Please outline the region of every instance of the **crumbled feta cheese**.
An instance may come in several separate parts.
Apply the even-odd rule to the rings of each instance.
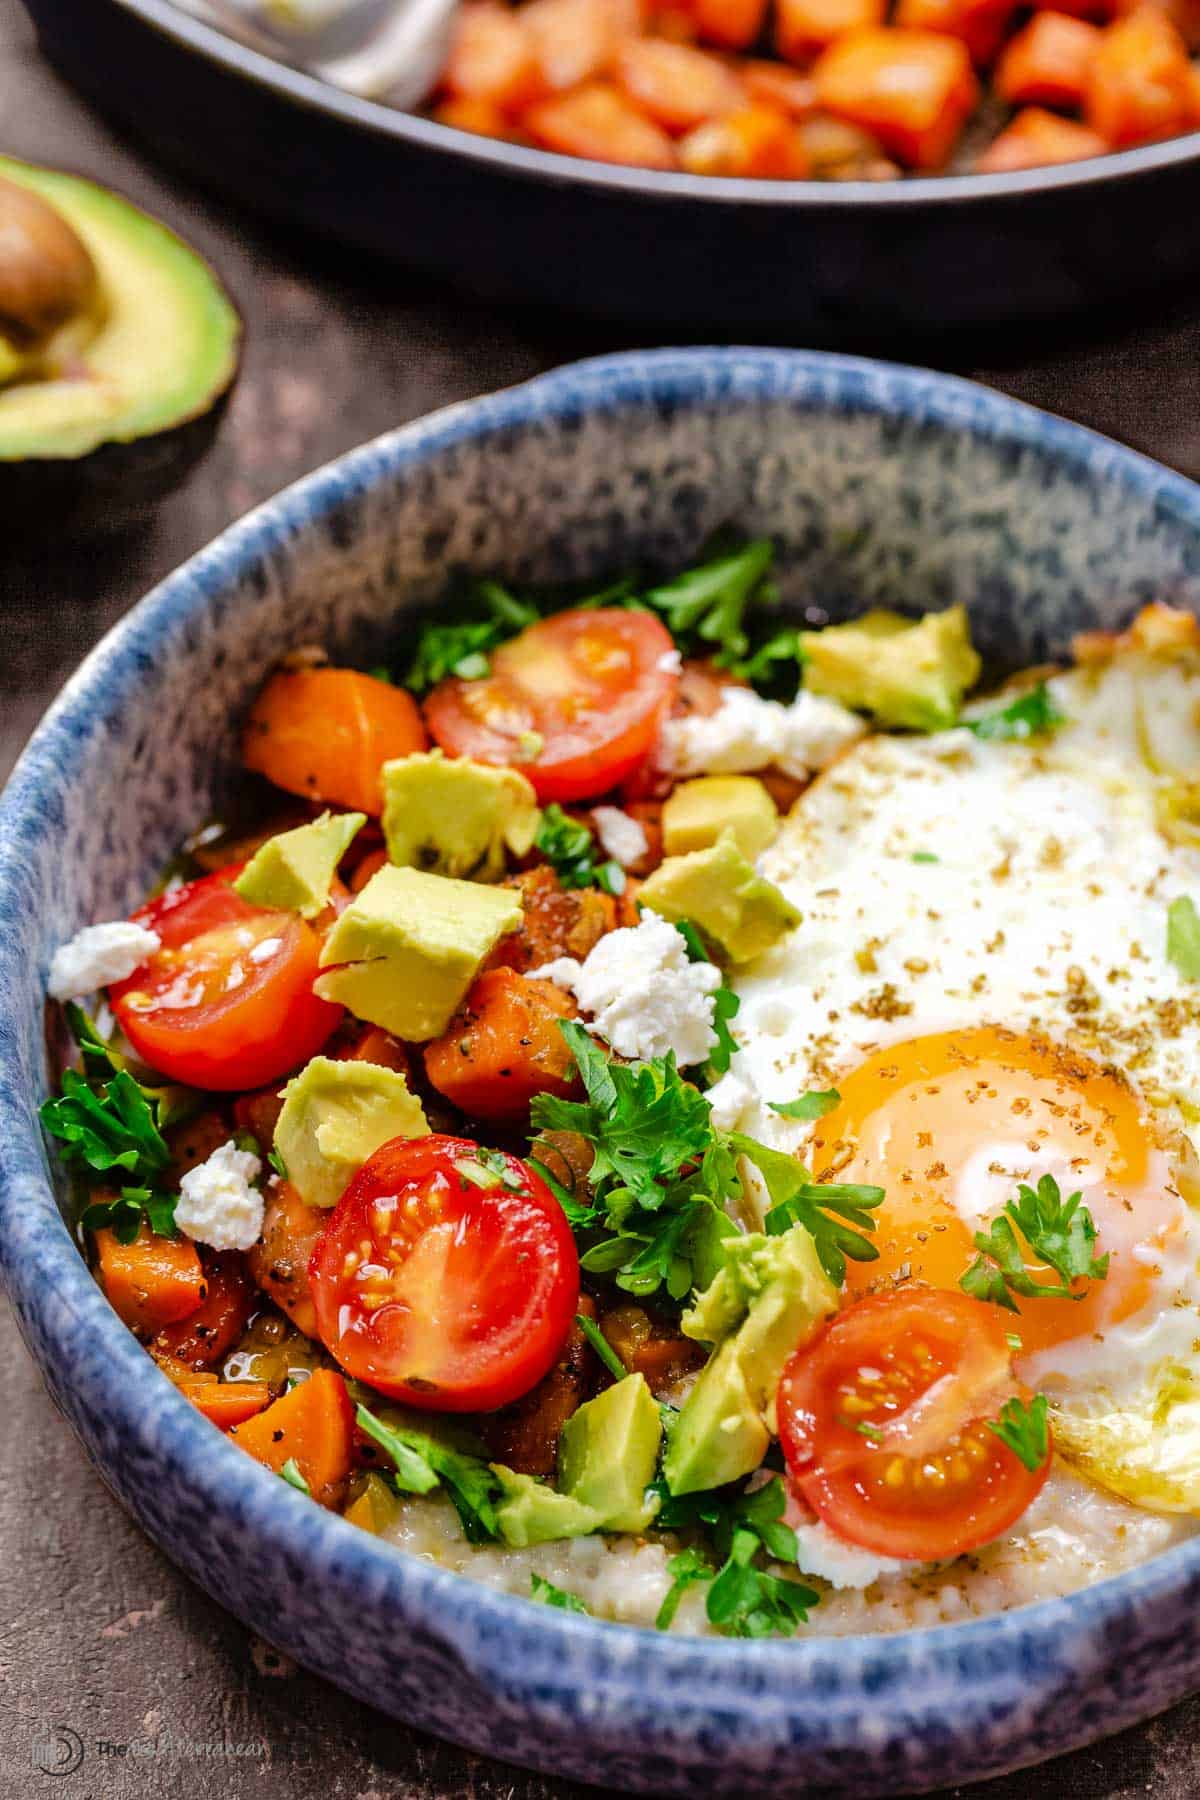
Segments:
[[[58,1000],[76,999],[127,978],[160,948],[160,939],[156,933],[132,921],[112,921],[83,928],[71,940],[56,951],[52,961],[48,985],[49,995]]]
[[[756,1095],[754,1089],[738,1075],[732,1072],[727,1072],[707,1090],[706,1097],[711,1107],[713,1124],[720,1130],[734,1130],[739,1126],[745,1113],[755,1103]]]
[[[909,1561],[881,1556],[843,1540],[821,1521],[799,1524],[794,1527],[798,1546],[797,1564],[801,1572],[822,1578],[838,1589],[864,1589],[883,1576],[902,1572],[915,1573],[922,1565]]]
[[[248,952],[248,960],[257,965],[265,962],[275,955],[282,945],[283,940],[278,937],[270,937],[260,941],[255,947]]]
[[[175,1224],[192,1239],[218,1250],[249,1250],[261,1234],[265,1204],[261,1192],[251,1184],[261,1174],[262,1164],[254,1153],[239,1150],[231,1139],[214,1151],[205,1162],[184,1174],[180,1182],[180,1197],[175,1208]]]
[[[720,973],[712,963],[691,963],[682,935],[661,916],[647,910],[635,927],[618,929],[600,938],[583,963],[564,957],[532,972],[533,976],[552,980],[573,992],[583,1012],[593,1015],[589,1029],[604,1038],[618,1055],[633,1059],[657,1058],[673,1051],[681,1068],[705,1061],[716,1041],[713,992],[720,984]]]
[[[848,745],[865,734],[864,721],[835,702],[802,689],[790,705],[762,698],[751,689],[731,685],[724,687],[718,709],[710,715],[691,714],[666,721],[658,751],[660,762],[676,775],[743,773],[774,766],[800,780],[823,767]]]
[[[592,815],[604,853],[627,869],[646,855],[649,843],[642,824],[618,807],[602,805],[592,809]]]

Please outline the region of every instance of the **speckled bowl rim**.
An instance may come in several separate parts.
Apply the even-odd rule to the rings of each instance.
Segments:
[[[151,1456],[169,1454],[216,1517],[234,1512],[243,1532],[263,1532],[312,1580],[364,1592],[447,1643],[492,1691],[503,1691],[505,1670],[520,1662],[523,1688],[577,1686],[581,1655],[598,1682],[686,1682],[693,1701],[703,1683],[715,1704],[763,1719],[817,1703],[798,1678],[813,1663],[836,1666],[840,1678],[828,1711],[849,1714],[867,1697],[878,1712],[941,1672],[961,1682],[966,1667],[1021,1683],[1021,1670],[1085,1644],[1103,1664],[1102,1644],[1115,1622],[1152,1609],[1200,1569],[1200,1537],[1081,1591],[978,1620],[884,1635],[754,1642],[678,1637],[539,1607],[389,1547],[306,1500],[216,1434],[148,1359],[102,1297],[57,1209],[11,1017],[0,1017],[0,1272],[20,1318],[33,1318],[56,1382],[71,1389],[70,1343],[82,1331],[95,1335],[112,1371],[96,1404]],[[410,469],[443,451],[546,419],[618,411],[649,396],[676,404],[713,400],[715,386],[730,399],[790,399],[828,410],[907,416],[1015,447],[1032,447],[1087,476],[1111,475],[1200,537],[1200,487],[1110,440],[959,378],[871,360],[814,352],[703,348],[614,355],[567,366],[500,393],[457,404],[381,437],[310,475],[253,511],[162,582],[105,637],[72,676],[31,739],[0,801],[0,907],[21,906],[25,854],[40,838],[39,800],[69,769],[81,743],[136,696],[144,667],[165,631],[198,613],[238,572],[396,470]],[[22,965],[8,942],[0,943],[0,994],[45,975]]]

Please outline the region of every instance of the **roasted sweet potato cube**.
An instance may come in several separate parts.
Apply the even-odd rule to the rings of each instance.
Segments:
[[[1036,13],[1007,46],[995,70],[995,86],[1002,99],[1015,106],[1036,105],[1074,110],[1083,104],[1089,68],[1101,35],[1099,29],[1083,20],[1050,10]]]
[[[734,110],[742,97],[739,83],[725,63],[712,54],[692,47],[647,37],[627,40],[618,54],[615,77],[628,98],[659,125],[671,132],[685,132],[709,119]]]
[[[979,90],[966,46],[955,37],[903,27],[877,27],[848,34],[830,46],[818,60],[813,70],[820,106],[873,134],[888,152],[913,169],[932,171],[943,167],[977,101]]]
[[[958,38],[966,45],[974,64],[980,66],[990,64],[996,56],[1016,7],[1015,0],[898,0],[893,22],[899,26],[937,32]]]
[[[1080,160],[1105,153],[1109,147],[1099,135],[1088,127],[1040,108],[1030,107],[1019,113],[978,159],[975,167],[981,172],[1012,172]]]
[[[810,172],[796,122],[781,110],[759,103],[749,103],[735,112],[702,125],[681,141],[679,151],[681,165],[691,173],[723,176],[802,179]]]
[[[550,150],[597,161],[664,169],[677,166],[672,140],[659,126],[637,109],[620,89],[609,83],[597,81],[531,107],[522,117],[524,127],[533,141]]]
[[[1115,148],[1167,137],[1187,129],[1194,119],[1193,76],[1186,46],[1177,28],[1161,12],[1145,9],[1107,27],[1100,34],[1086,74],[1085,121]]]
[[[474,0],[461,8],[456,20],[443,86],[453,99],[489,103],[502,112],[527,104],[543,92],[531,35],[521,14],[492,0]]]
[[[776,0],[775,17],[775,39],[780,54],[791,61],[803,63],[836,39],[849,31],[881,24],[886,15],[886,0]]]

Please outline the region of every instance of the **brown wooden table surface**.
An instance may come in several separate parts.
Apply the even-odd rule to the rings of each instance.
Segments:
[[[284,1662],[200,1593],[137,1531],[102,1486],[46,1397],[7,1312],[0,1307],[0,1352],[5,1398],[0,1436],[0,1796],[59,1795],[64,1800],[129,1800],[178,1794],[273,1800],[458,1800],[563,1800],[589,1791],[485,1762],[393,1724]],[[13,553],[0,519],[0,779],[49,699],[96,638],[153,583],[251,505],[359,441],[438,406],[520,380],[560,361],[636,341],[618,327],[489,311],[398,272],[363,269],[348,254],[277,235],[163,174],[83,107],[40,61],[18,0],[0,0],[0,149],[96,175],[156,211],[208,253],[230,283],[248,321],[244,372],[215,450],[182,490],[138,531],[86,549],[52,537]],[[1125,440],[1194,476],[1200,476],[1200,305],[1178,300],[1125,318],[953,347],[954,367]],[[1184,1799],[1200,1793],[1200,1700],[1105,1745],[979,1791],[996,1800],[1046,1793],[1068,1800]],[[32,1763],[38,1739],[59,1725],[77,1732],[86,1752],[78,1770],[59,1779]],[[203,1745],[221,1740],[262,1743],[264,1755],[248,1760],[203,1755]],[[160,1734],[175,1745],[154,1758],[118,1754],[114,1747]],[[900,346],[908,360],[945,361],[945,346]]]

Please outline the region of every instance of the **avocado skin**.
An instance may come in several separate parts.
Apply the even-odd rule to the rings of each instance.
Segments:
[[[33,458],[0,462],[0,515],[3,519],[6,540],[36,537],[51,529],[90,534],[121,531],[137,523],[160,501],[177,489],[212,446],[235,383],[231,382],[205,413],[152,435],[124,443],[109,442],[78,458]]]
[[[137,523],[153,505],[177,488],[211,447],[240,370],[245,324],[226,286],[204,257],[165,223],[112,188],[74,172],[26,162],[0,152],[0,176],[37,194],[81,235],[96,261],[99,244],[120,239],[170,273],[169,289],[202,294],[207,314],[209,365],[202,378],[196,378],[178,410],[142,432],[129,433],[117,413],[110,436],[98,425],[99,440],[91,447],[58,455],[53,440],[26,456],[0,454],[0,511],[8,537],[30,539],[51,529],[80,534],[123,530]],[[86,365],[105,333],[102,323],[97,344],[88,343],[79,354]]]

